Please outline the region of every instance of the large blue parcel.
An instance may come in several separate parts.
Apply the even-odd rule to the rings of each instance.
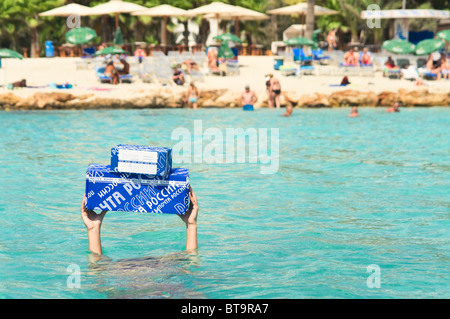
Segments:
[[[172,164],[172,148],[147,146],[120,144],[111,149],[111,170],[120,173],[134,173],[161,176],[166,176],[171,172]]]
[[[86,177],[86,209],[98,209],[112,211],[139,212],[177,214],[185,214],[189,206],[189,173],[187,168],[173,168],[168,176],[156,176],[143,174],[125,173],[117,173],[112,171],[110,165],[90,164],[87,170]]]

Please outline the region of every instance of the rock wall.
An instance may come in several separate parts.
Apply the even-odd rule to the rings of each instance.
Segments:
[[[127,99],[109,98],[99,97],[92,93],[77,96],[70,93],[56,92],[38,92],[26,98],[20,97],[11,92],[0,94],[0,110],[28,110],[51,109],[76,109],[157,108],[179,108],[188,107],[185,101],[185,91],[173,91],[168,88],[157,92],[150,92],[140,96]],[[324,107],[371,106],[391,106],[396,100],[404,106],[420,106],[424,107],[433,106],[450,106],[450,91],[446,93],[431,92],[426,89],[410,90],[401,89],[397,92],[384,91],[378,94],[348,89],[349,90],[336,91],[328,95],[316,93],[308,94],[300,94],[296,92],[283,92],[280,98],[282,106],[290,105],[303,108]],[[225,89],[211,90],[202,91],[197,105],[201,108],[208,108],[212,107],[227,108],[240,107],[240,93]],[[267,107],[267,96],[260,98],[254,107]]]

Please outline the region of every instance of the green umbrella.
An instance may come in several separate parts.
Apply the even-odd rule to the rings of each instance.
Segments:
[[[231,49],[228,44],[228,41],[224,41],[219,48],[218,57],[220,58],[231,59],[235,57],[235,55],[233,51]]]
[[[296,37],[283,41],[289,46],[303,46],[303,45],[307,46],[311,46],[315,47],[317,44],[317,43],[310,39],[303,37]]]
[[[66,33],[66,40],[68,43],[77,44],[82,44],[87,43],[91,41],[97,37],[95,30],[85,27],[81,27],[79,28],[75,28],[71,30]]]
[[[95,53],[96,56],[102,55],[106,55],[111,54],[111,55],[120,54],[124,54],[128,53],[124,50],[120,48],[116,47],[107,47],[105,48],[100,50],[96,52]]]
[[[229,33],[225,33],[214,37],[212,38],[221,41],[226,41],[237,42],[241,43],[243,41],[240,38],[233,34]]]
[[[437,37],[438,37],[446,41],[449,41],[450,43],[450,29],[446,29],[448,30],[443,30],[437,33]]]
[[[415,54],[418,55],[426,55],[439,50],[443,48],[445,45],[444,41],[443,41],[439,39],[427,39],[422,41],[421,41],[416,45],[416,49]]]
[[[23,56],[19,53],[15,51],[9,49],[3,48],[5,49],[0,49],[0,59],[14,58],[23,59]],[[3,65],[4,73],[4,88],[6,91],[7,87],[7,82],[6,69],[5,65]]]
[[[414,44],[408,41],[399,39],[393,39],[391,40],[387,40],[383,42],[382,47],[384,49],[392,53],[401,54],[408,54],[414,52],[416,48]]]
[[[121,30],[119,27],[116,31],[114,39],[114,44],[117,45],[123,45],[124,43]]]

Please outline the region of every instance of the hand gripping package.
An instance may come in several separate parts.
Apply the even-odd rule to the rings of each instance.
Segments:
[[[173,168],[167,176],[157,176],[144,174],[128,173],[118,173],[113,171],[110,165],[91,164],[88,168],[86,178],[86,209],[93,209],[115,211],[159,213],[174,214],[185,214],[189,205],[189,174],[187,169],[183,168]]]
[[[134,173],[161,176],[166,176],[171,172],[172,164],[172,150],[169,148],[120,144],[111,149],[111,170],[115,172],[124,173]]]

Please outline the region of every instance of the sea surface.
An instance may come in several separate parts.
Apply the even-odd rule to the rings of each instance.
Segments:
[[[450,129],[450,108],[430,108],[402,108],[400,113],[386,113],[384,108],[360,108],[360,118],[348,118],[349,109],[296,109],[290,118],[281,117],[283,110],[266,109],[247,112],[236,109],[187,109],[0,112],[1,133],[0,138],[0,298],[450,298]],[[80,217],[80,207],[85,187],[85,172],[90,163],[109,164],[110,148],[119,143],[180,147],[182,141],[185,148],[173,157],[176,165],[190,169],[190,181],[199,201],[198,231],[199,247],[196,256],[184,253],[186,236],[184,223],[176,215],[108,212],[102,226],[103,257],[98,261],[89,253],[86,229]],[[244,147],[238,143],[227,149],[226,131],[231,128],[258,135],[258,140],[249,137]],[[238,152],[247,150],[243,159],[233,159],[229,152]],[[249,145],[256,142],[258,149],[257,155]],[[261,174],[271,165],[271,174]],[[179,163],[181,154],[186,162]]]

